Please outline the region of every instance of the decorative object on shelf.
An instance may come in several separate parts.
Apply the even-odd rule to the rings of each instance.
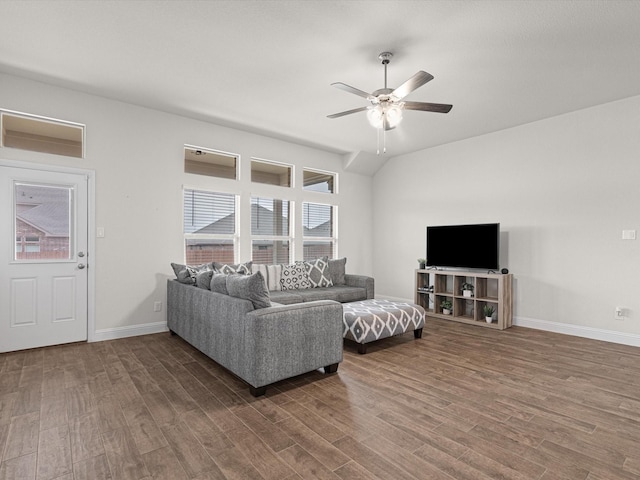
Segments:
[[[483,312],[485,316],[485,319],[487,323],[492,323],[493,319],[493,315],[495,311],[495,309],[493,306],[485,304],[483,307]]]
[[[474,285],[470,283],[463,283],[461,289],[462,289],[462,293],[464,297],[473,297]]]
[[[422,258],[418,258],[417,260],[419,264],[419,268],[421,269],[425,269],[426,267],[426,259]]]
[[[442,309],[442,313],[445,315],[450,315],[452,311],[452,302],[449,300],[443,300],[440,305]]]

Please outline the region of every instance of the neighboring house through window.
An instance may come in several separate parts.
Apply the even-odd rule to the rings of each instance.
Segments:
[[[336,230],[337,220],[337,206],[306,202],[302,205],[303,231],[303,260],[311,260],[320,257],[327,256],[334,259],[337,255],[337,234]]]
[[[251,202],[252,259],[254,263],[263,264],[285,264],[290,262],[290,253],[292,249],[292,240],[290,236],[291,227],[290,222],[290,202],[286,200],[252,197]]]
[[[184,229],[186,263],[190,265],[197,265],[214,261],[225,263],[235,263],[238,238],[237,233],[237,196],[232,194],[220,193],[184,188]]]

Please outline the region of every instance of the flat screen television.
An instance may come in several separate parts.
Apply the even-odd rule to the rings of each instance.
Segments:
[[[426,256],[427,266],[495,270],[499,269],[499,252],[500,224],[495,222],[490,224],[455,225],[439,226],[427,226],[426,230],[427,248]]]

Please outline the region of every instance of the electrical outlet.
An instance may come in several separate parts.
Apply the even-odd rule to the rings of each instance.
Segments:
[[[160,312],[162,309],[162,303],[161,301],[157,301],[155,302],[154,303],[154,312]]]

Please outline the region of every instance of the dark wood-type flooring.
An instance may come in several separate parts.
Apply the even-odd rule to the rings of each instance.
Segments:
[[[421,339],[415,341],[411,333],[371,345],[367,355],[359,355],[349,343],[337,374],[326,375],[319,370],[270,387],[265,397],[252,398],[246,385],[175,336],[166,333],[91,344],[74,344],[0,355],[0,479],[117,480],[297,479],[301,478],[482,480],[487,479],[566,479],[611,480],[640,478],[640,349],[517,327],[501,331],[429,319]]]

